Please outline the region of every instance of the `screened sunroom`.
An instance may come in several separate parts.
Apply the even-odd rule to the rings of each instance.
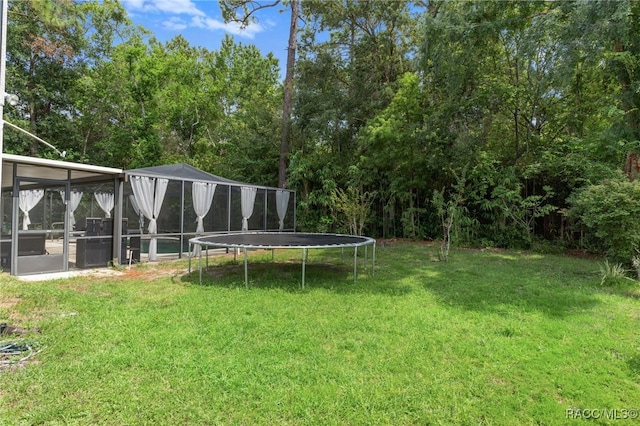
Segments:
[[[2,154],[2,179],[0,265],[3,271],[16,275],[22,275],[68,271],[86,265],[87,251],[96,246],[101,257],[100,266],[106,266],[120,253],[114,249],[113,240],[120,240],[119,229],[111,229],[94,234],[86,231],[87,218],[105,216],[98,201],[102,194],[119,194],[125,177],[121,169],[103,167],[7,154]]]
[[[190,254],[188,239],[200,235],[248,230],[273,231],[295,231],[295,192],[237,182],[213,175],[184,164],[161,166],[124,171],[118,169],[4,154],[2,158],[2,201],[0,265],[4,271],[16,275],[22,275],[69,271],[156,260],[163,257],[174,258]]]
[[[199,235],[244,231],[295,231],[295,192],[290,190],[254,185],[226,179],[203,171],[186,164],[174,164],[125,171],[126,181],[124,187],[123,216],[127,221],[127,230],[129,237],[141,237],[141,247],[142,259],[154,260],[164,255],[181,257],[189,252],[189,239]]]

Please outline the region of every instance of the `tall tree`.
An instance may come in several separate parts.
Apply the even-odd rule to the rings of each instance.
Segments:
[[[116,1],[97,1],[77,2],[65,0],[39,1],[27,1],[11,2],[9,13],[8,56],[8,91],[18,94],[21,101],[17,107],[8,111],[11,117],[33,133],[51,142],[61,150],[67,151],[69,158],[82,159],[83,131],[75,120],[81,119],[79,107],[85,100],[81,89],[82,83],[95,65],[107,57],[120,29],[131,25],[122,6]],[[57,156],[54,152],[31,139],[8,133],[7,149],[11,152]]]
[[[202,60],[204,67],[204,79],[208,101],[216,106],[215,121],[202,120],[207,127],[206,133],[202,134],[196,146],[196,159],[203,168],[239,180],[249,180],[272,186],[277,185],[278,141],[282,92],[278,74],[277,59],[270,54],[263,56],[255,46],[235,43],[231,37],[227,36],[218,51],[212,53]]]
[[[292,112],[293,108],[294,77],[298,28],[299,0],[287,0],[291,13],[287,54],[286,71],[284,85],[282,116],[282,126],[279,161],[278,186],[285,189],[287,182],[287,168],[291,139]],[[239,22],[244,26],[248,25],[251,21],[256,19],[255,15],[260,10],[277,6],[282,2],[278,0],[267,4],[252,0],[222,0],[220,4],[225,21],[234,21]]]
[[[273,141],[278,135],[272,131],[277,115],[274,110],[275,98],[280,95],[275,58],[271,55],[263,57],[255,46],[242,46],[226,36],[217,52],[190,46],[183,37],[179,36],[163,44],[152,38],[146,44],[141,37],[133,37],[115,47],[112,60],[101,64],[90,79],[86,79],[86,93],[88,98],[101,100],[88,106],[92,108],[86,116],[99,117],[86,125],[93,125],[94,145],[101,147],[94,155],[94,159],[127,168],[174,161],[187,162],[208,170],[234,178],[259,177],[258,181],[275,185],[276,180],[264,176],[277,172],[277,157],[271,167],[266,159],[273,159]],[[253,156],[254,165],[248,167],[240,167]]]
[[[440,137],[450,139],[450,161],[442,162],[458,174],[467,169],[466,205],[470,213],[487,225],[487,234],[497,234],[495,224],[502,224],[503,242],[517,238],[509,236],[508,221],[525,213],[505,212],[503,200],[509,197],[508,205],[526,208],[527,200],[546,195],[545,186],[553,187],[553,205],[566,208],[566,199],[574,188],[591,179],[601,179],[609,174],[606,170],[620,157],[619,142],[612,140],[610,131],[616,122],[615,93],[619,90],[606,79],[605,34],[611,33],[612,24],[625,15],[615,3],[570,2],[550,3],[513,1],[509,2],[446,2],[440,5],[437,14],[428,16],[425,25],[421,69],[432,112],[423,118],[430,128],[439,129]],[[447,173],[443,173],[440,185],[447,185]],[[544,220],[558,220],[552,215]]]
[[[362,130],[377,112],[387,107],[392,98],[400,76],[414,68],[416,19],[419,7],[410,2],[348,1],[307,1],[301,5],[306,24],[300,39],[300,56],[298,60],[298,82],[295,112],[298,141],[290,166],[291,179],[301,188],[300,204],[314,207],[299,215],[300,222],[307,221],[306,214],[320,216],[308,218],[309,222],[333,223],[329,194],[337,187],[372,185],[371,190],[379,191],[375,175],[360,166],[360,157],[370,155],[362,141]]]
[[[69,97],[69,90],[82,72],[82,53],[84,42],[81,20],[77,4],[66,1],[47,2],[31,1],[12,2],[8,15],[8,67],[7,90],[19,95],[20,101],[17,109],[9,112],[15,114],[15,119],[24,119],[29,131],[46,139],[52,137],[56,131],[67,130],[71,141],[77,136],[71,127],[66,126],[67,120],[63,113],[72,103]],[[39,149],[38,143],[33,139],[10,137],[7,149],[19,152],[27,152],[34,157]]]

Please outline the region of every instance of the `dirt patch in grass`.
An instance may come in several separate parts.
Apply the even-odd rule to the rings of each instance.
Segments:
[[[123,275],[118,278],[123,279],[134,279],[148,281],[153,281],[159,278],[181,276],[188,273],[188,269],[181,265],[168,263],[164,264],[158,264],[151,268],[145,266],[139,267],[133,267],[125,270]]]
[[[88,293],[89,288],[89,284],[68,284],[70,285],[64,284],[66,285],[60,285],[59,288],[63,290],[67,290],[69,289],[74,290],[79,293],[85,294]]]
[[[0,309],[8,309],[12,308],[18,304],[21,300],[20,298],[12,297],[10,298],[1,298],[0,301]]]
[[[0,310],[5,310],[8,316],[4,317],[0,317],[0,322],[5,323],[3,322],[19,324],[30,321],[35,313],[31,312],[29,316],[20,314],[15,308],[22,300],[21,298],[13,297],[9,297],[5,298],[0,298]]]

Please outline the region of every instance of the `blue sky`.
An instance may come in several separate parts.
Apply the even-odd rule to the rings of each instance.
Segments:
[[[218,2],[213,0],[122,0],[123,5],[134,22],[152,31],[159,41],[164,42],[169,40],[180,34],[193,45],[203,47],[212,50],[218,50],[225,34],[231,35],[237,43],[253,44],[265,55],[271,51],[278,59],[282,75],[284,73],[290,18],[290,13],[288,9],[280,5],[258,11],[255,16],[259,20],[243,29],[236,23],[224,23]]]

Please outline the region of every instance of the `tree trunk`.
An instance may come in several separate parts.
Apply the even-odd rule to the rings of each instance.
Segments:
[[[291,121],[293,85],[293,78],[295,63],[295,59],[297,40],[297,31],[299,4],[299,0],[291,0],[291,20],[288,45],[288,49],[284,87],[284,93],[282,123],[281,145],[280,149],[278,186],[285,189],[287,182],[287,161],[291,131]]]

